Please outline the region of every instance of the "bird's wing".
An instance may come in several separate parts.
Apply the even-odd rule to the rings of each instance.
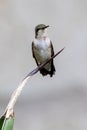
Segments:
[[[56,72],[54,64],[53,59],[51,61],[51,72],[50,76],[52,77],[53,74],[55,74],[55,70]],[[54,54],[54,50],[52,42],[50,42],[51,46],[51,58]]]
[[[34,46],[34,42],[32,42],[32,55],[35,60],[37,65],[38,65],[37,59],[36,59],[35,55]]]
[[[52,43],[52,41],[50,41],[51,51],[51,58],[54,54],[54,49]]]

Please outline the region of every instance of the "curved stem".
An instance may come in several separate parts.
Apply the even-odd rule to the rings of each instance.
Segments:
[[[47,64],[54,58],[61,53],[64,49],[65,48],[62,49],[49,59],[42,64],[40,65],[35,69],[28,74],[27,75],[21,82],[18,86],[16,90],[13,92],[9,102],[5,111],[6,115],[6,119],[7,118],[13,113],[13,109],[15,104],[23,89],[29,78],[36,74],[42,67],[43,69],[43,65],[44,66]]]

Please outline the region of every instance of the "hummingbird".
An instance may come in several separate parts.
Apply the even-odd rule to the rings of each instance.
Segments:
[[[51,58],[54,54],[54,50],[52,42],[48,36],[47,35],[47,29],[49,26],[50,25],[40,24],[36,26],[35,29],[35,37],[32,43],[32,54],[34,59],[35,59],[37,66],[38,66],[47,60]],[[55,69],[53,58],[51,61],[40,70],[40,72],[43,76],[50,75],[51,78],[55,73],[56,70]]]

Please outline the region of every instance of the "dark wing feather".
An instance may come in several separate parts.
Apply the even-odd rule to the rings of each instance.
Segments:
[[[55,70],[56,72],[55,67],[53,62],[53,58],[51,61],[51,71],[50,75],[52,78],[53,74],[55,74]],[[52,43],[53,42],[50,42],[51,46],[51,58],[54,54],[54,49]]]
[[[38,63],[37,60],[35,56],[34,47],[34,42],[32,42],[32,55],[36,62],[36,63],[38,67]]]
[[[51,41],[50,40],[51,48],[51,58],[54,54],[54,49]]]

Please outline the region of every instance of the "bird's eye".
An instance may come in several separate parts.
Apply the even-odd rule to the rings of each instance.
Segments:
[[[39,30],[38,28],[36,32],[40,31]]]

